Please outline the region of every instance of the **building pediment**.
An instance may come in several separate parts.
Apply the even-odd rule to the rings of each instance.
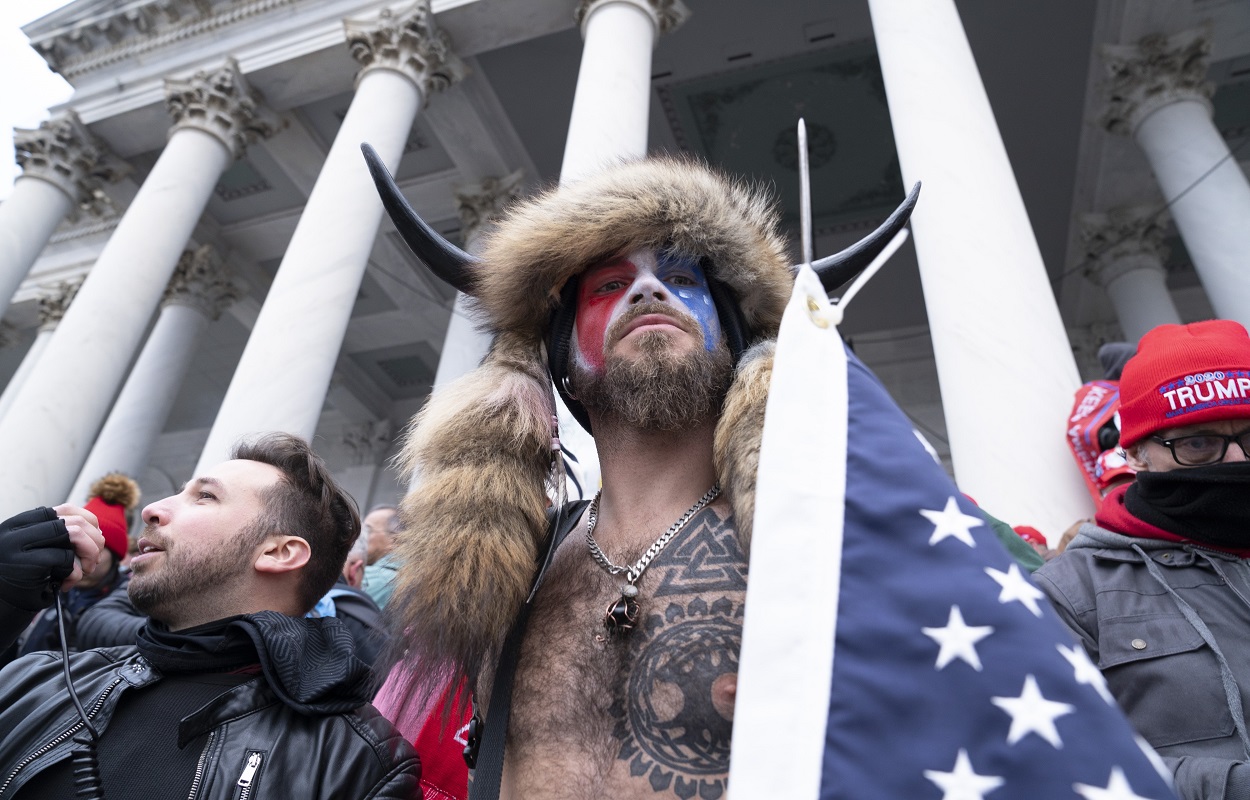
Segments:
[[[296,4],[301,0],[136,0],[120,5],[109,0],[77,0],[23,28],[33,47],[55,71],[68,78],[243,21],[278,8]]]

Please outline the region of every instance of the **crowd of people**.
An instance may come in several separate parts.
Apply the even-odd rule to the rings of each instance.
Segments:
[[[410,431],[402,458],[422,481],[399,505],[360,511],[306,441],[278,432],[238,444],[229,460],[192,477],[177,494],[144,505],[129,541],[138,488],[123,475],[105,476],[86,505],[35,508],[0,523],[0,647],[8,648],[0,678],[0,798],[87,797],[511,798],[725,796],[759,451],[778,327],[795,278],[775,216],[764,197],[694,163],[651,158],[524,200],[502,219],[479,258],[460,253],[405,214],[389,176],[376,174],[401,232],[437,273],[473,297],[496,342],[479,368],[432,397]],[[988,520],[1102,673],[1108,693],[1171,770],[1179,798],[1250,798],[1250,740],[1244,714],[1250,685],[1250,537],[1245,533],[1250,484],[1250,335],[1235,321],[1157,327],[1143,338],[1120,378],[1119,445],[1136,476],[1107,494],[1098,513],[1052,551],[1041,533]],[[593,499],[563,503],[553,387],[598,445],[603,484]],[[878,252],[881,231],[822,267],[842,282]]]

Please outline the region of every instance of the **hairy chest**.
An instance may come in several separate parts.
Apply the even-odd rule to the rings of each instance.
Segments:
[[[536,601],[517,672],[509,739],[509,760],[518,796],[718,797],[723,795],[727,773],[746,581],[746,561],[738,545],[732,519],[706,508],[659,554],[638,583],[640,614],[636,628],[627,634],[610,634],[602,622],[609,606],[620,598],[623,576],[611,577],[590,558],[582,532],[575,532],[562,545]]]

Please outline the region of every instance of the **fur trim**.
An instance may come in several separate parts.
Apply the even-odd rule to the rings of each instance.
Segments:
[[[478,306],[494,331],[512,331],[540,342],[563,283],[596,263],[640,247],[667,248],[706,259],[709,272],[730,288],[740,305],[752,334],[766,338],[774,337],[794,283],[784,240],[777,232],[777,217],[771,197],[765,191],[753,190],[692,161],[669,158],[656,158],[619,164],[573,184],[550,190],[512,208],[486,239],[482,255],[485,266],[479,274]]]
[[[122,506],[129,511],[137,505],[141,494],[139,485],[131,478],[121,473],[109,473],[92,484],[88,494],[88,499],[98,497],[107,504]]]
[[[388,610],[405,634],[410,655],[426,664],[449,666],[475,678],[488,655],[496,652],[527,595],[536,568],[538,548],[545,536],[547,499],[544,488],[551,471],[554,404],[539,350],[512,335],[499,336],[481,367],[435,393],[410,426],[399,461],[404,473],[420,475],[419,487],[407,495],[400,506],[402,528],[395,552],[403,563]]]
[[[755,487],[768,393],[771,377],[776,341],[770,340],[755,345],[746,352],[738,366],[715,431],[714,444],[714,462],[719,480],[731,502],[739,541],[744,553],[749,555],[753,523]]]

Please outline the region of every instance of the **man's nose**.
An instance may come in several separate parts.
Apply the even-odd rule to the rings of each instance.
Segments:
[[[168,501],[172,498],[167,498],[149,504],[142,509],[141,516],[142,521],[146,524],[157,525],[163,524],[168,518]]]
[[[1245,462],[1249,460],[1245,451],[1239,441],[1235,440],[1230,442],[1223,459],[1223,463]]]
[[[669,300],[669,293],[665,284],[653,274],[647,273],[637,277],[630,289],[630,304],[638,304],[657,300],[664,301]]]

